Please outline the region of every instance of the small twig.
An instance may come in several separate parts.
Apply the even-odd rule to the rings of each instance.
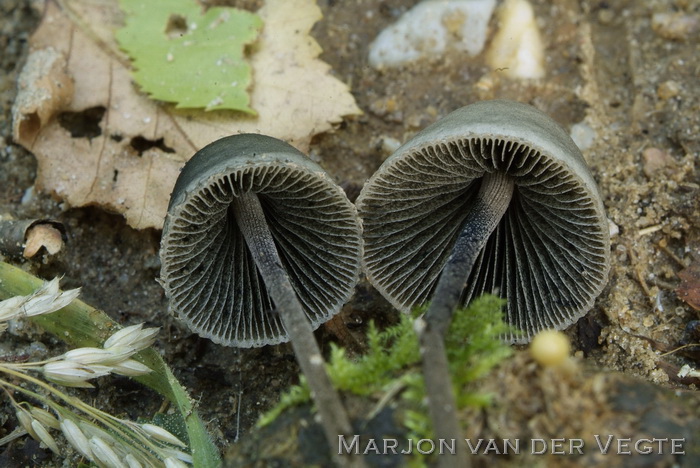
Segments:
[[[242,393],[242,389],[238,394],[237,410],[236,419],[236,428],[234,440],[234,443],[238,442],[239,438],[240,430],[240,422],[241,406],[243,391]]]
[[[633,267],[635,273],[633,277],[640,285],[643,291],[647,297],[652,297],[652,294],[643,276],[642,267],[638,264],[638,260],[637,256],[632,248],[628,245],[626,245],[628,254],[630,258],[630,262]]]
[[[691,347],[695,347],[700,346],[700,343],[689,343],[691,344],[686,344],[663,353],[659,355],[661,357],[673,354],[684,349]]]
[[[650,281],[652,284],[662,289],[673,291],[677,289],[677,286],[671,283],[661,280],[657,278],[651,278]]]
[[[392,385],[389,389],[382,397],[367,416],[366,420],[368,421],[373,419],[386,405],[390,401],[396,396],[403,391],[406,387],[406,383],[400,380]]]
[[[643,276],[643,273],[641,267],[637,266],[635,269],[636,278],[644,292],[648,297],[649,297],[653,296]]]
[[[643,228],[638,231],[637,236],[638,238],[659,231],[664,228],[662,224],[658,224],[656,225],[650,226]]]
[[[672,259],[682,268],[687,268],[688,264],[675,254],[666,244],[664,239],[657,244],[660,249],[664,252]]]

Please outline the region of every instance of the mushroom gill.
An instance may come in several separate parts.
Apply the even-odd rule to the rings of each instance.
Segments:
[[[285,143],[262,135],[243,134],[221,139],[200,150],[184,167],[174,188],[163,232],[161,253],[162,263],[161,278],[170,301],[170,310],[184,320],[193,331],[225,346],[254,347],[283,342],[288,339],[278,308],[267,292],[265,282],[245,237],[236,208],[242,198],[253,195],[257,198],[283,267],[313,329],[332,317],[351,296],[359,274],[360,238],[356,211],[343,192],[319,166]]]
[[[356,202],[364,228],[364,267],[371,282],[393,304],[404,311],[430,300],[426,314],[416,322],[430,415],[438,439],[462,440],[443,339],[455,308],[488,291],[507,299],[505,320],[524,334],[505,337],[511,341],[526,341],[540,329],[565,327],[587,312],[606,283],[609,266],[609,236],[604,209],[595,184],[581,154],[567,133],[546,115],[527,105],[506,101],[486,101],[463,107],[422,131],[398,149],[368,181]],[[454,464],[461,467],[467,462],[465,448],[460,446]],[[450,466],[454,463],[443,457],[440,466]]]
[[[175,185],[164,226],[161,249],[161,280],[170,302],[170,311],[177,315],[194,331],[219,343],[238,347],[260,346],[290,340],[300,366],[309,384],[334,461],[340,466],[363,466],[362,461],[334,451],[339,434],[350,434],[352,429],[343,405],[325,370],[324,361],[312,330],[334,315],[353,292],[359,273],[361,251],[360,226],[355,209],[343,192],[320,168],[287,143],[263,135],[241,134],[221,139],[205,147],[186,163]]]
[[[485,101],[461,108],[421,132],[397,150],[380,168],[365,186],[356,203],[363,223],[364,265],[371,283],[396,307],[405,311],[430,300],[461,232],[473,223],[474,207],[486,176],[493,178],[500,173],[513,180],[512,198],[482,247],[477,249],[475,261],[459,294],[459,303],[466,304],[474,297],[489,291],[508,300],[504,319],[524,333],[506,337],[509,341],[524,342],[541,329],[566,327],[588,311],[606,283],[609,266],[609,240],[607,222],[598,190],[580,152],[565,131],[543,113],[527,105],[506,101]]]

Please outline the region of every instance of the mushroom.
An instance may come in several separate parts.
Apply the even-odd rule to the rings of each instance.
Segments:
[[[161,281],[169,300],[169,309],[198,334],[223,345],[248,347],[279,343],[290,339],[301,368],[310,385],[330,445],[336,446],[338,434],[350,433],[351,427],[338,395],[330,383],[313,330],[333,316],[350,297],[359,276],[361,251],[360,226],[356,211],[343,192],[320,167],[288,144],[267,136],[252,134],[241,134],[220,139],[198,151],[183,167],[172,193],[163,230],[161,252]]]
[[[609,232],[603,205],[595,183],[578,148],[564,130],[543,113],[530,106],[511,101],[485,101],[461,108],[420,132],[391,155],[366,184],[356,203],[363,223],[364,267],[372,284],[395,306],[404,312],[433,298],[423,320],[417,322],[431,414],[439,437],[459,438],[443,340],[454,308],[488,291],[507,299],[505,321],[523,332],[503,337],[512,342],[525,342],[540,329],[563,329],[587,312],[605,285],[609,268]]]

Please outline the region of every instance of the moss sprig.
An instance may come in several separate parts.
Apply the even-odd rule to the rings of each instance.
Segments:
[[[335,387],[339,390],[361,396],[376,398],[381,403],[387,395],[398,395],[404,404],[403,423],[413,439],[431,438],[432,432],[425,404],[425,388],[419,365],[420,360],[418,338],[414,330],[412,316],[402,315],[398,323],[380,331],[371,321],[367,335],[367,352],[358,358],[350,358],[343,348],[332,344],[328,372]],[[471,303],[468,307],[457,310],[448,332],[446,344],[452,379],[458,399],[458,409],[487,405],[490,401],[490,396],[479,391],[475,383],[498,364],[512,354],[512,349],[500,339],[514,330],[503,322],[501,309],[506,301],[492,295],[484,295]],[[287,409],[310,401],[310,391],[302,378],[299,385],[292,386],[273,409],[264,414],[258,422],[258,427],[264,427],[274,421],[277,416]],[[413,316],[419,316],[424,312],[425,306],[414,310]]]

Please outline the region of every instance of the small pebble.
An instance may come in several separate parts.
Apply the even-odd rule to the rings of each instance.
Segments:
[[[381,148],[383,155],[388,156],[394,153],[398,149],[401,144],[397,139],[391,137],[385,136],[381,136]]]
[[[660,84],[657,89],[657,95],[660,99],[665,100],[670,99],[675,97],[679,94],[681,90],[680,86],[677,82],[672,80],[668,80]]]
[[[665,39],[677,41],[685,41],[700,28],[700,17],[697,15],[690,15],[679,12],[677,13],[655,13],[652,17],[651,26],[655,33],[659,36]]]
[[[493,70],[497,70],[510,78],[519,79],[532,79],[541,78],[545,75],[544,60],[544,46],[532,5],[526,0],[506,0],[500,8],[498,19],[498,30],[494,36],[488,49],[486,56],[487,63]]]
[[[615,13],[610,9],[608,8],[604,8],[606,9],[601,9],[598,14],[598,19],[601,24],[606,25],[610,24],[615,17]]]
[[[30,187],[26,189],[21,199],[21,203],[22,205],[26,205],[32,202],[34,198],[35,195],[34,186],[30,186]]]
[[[380,117],[383,117],[397,110],[397,103],[395,98],[391,97],[382,97],[374,100],[369,106],[369,110],[374,114]]]
[[[496,73],[491,72],[482,76],[474,85],[474,89],[479,95],[480,99],[494,99],[494,92],[500,84],[500,75]]]
[[[573,125],[571,129],[570,136],[582,152],[588,149],[592,146],[594,142],[596,137],[596,133],[586,122],[580,122]]]
[[[422,116],[419,114],[412,114],[406,119],[406,123],[409,127],[418,128],[422,126]]]
[[[404,118],[402,109],[398,105],[397,101],[395,97],[382,97],[374,100],[369,106],[370,112],[388,122],[398,123],[402,123]]]
[[[399,20],[382,31],[369,47],[369,62],[372,67],[380,69],[405,65],[423,58],[437,59],[450,48],[474,57],[480,53],[486,40],[489,20],[496,5],[496,0],[442,0],[440,1],[421,1],[401,16]]]
[[[651,147],[644,150],[643,149],[642,156],[643,171],[647,177],[651,178],[661,169],[674,163],[674,159],[666,152],[658,148]]]

